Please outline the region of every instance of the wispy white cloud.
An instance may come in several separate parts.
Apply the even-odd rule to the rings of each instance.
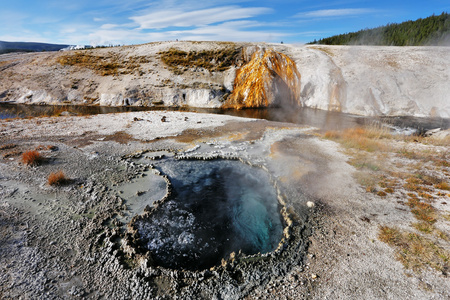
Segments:
[[[76,33],[78,29],[77,27],[72,27],[68,26],[66,27],[65,27],[61,29],[60,28],[60,33],[63,34],[72,34]]]
[[[288,35],[278,32],[263,30],[256,30],[261,26],[260,22],[247,20],[226,22],[214,25],[201,26],[192,28],[184,28],[177,30],[171,30],[155,31],[149,32],[145,30],[120,28],[101,29],[91,32],[88,37],[91,44],[95,45],[108,44],[124,44],[131,40],[135,43],[142,43],[160,40],[192,40],[211,41],[215,40],[232,41],[266,41],[271,42],[278,41]]]
[[[149,42],[154,40],[153,37],[148,34],[145,34],[139,31],[134,30],[122,29],[98,29],[100,30],[95,30],[88,34],[87,37],[91,45],[95,46],[99,45],[118,44],[128,44],[132,41],[132,43],[136,43]]]
[[[237,22],[228,22],[212,26],[199,27],[191,30],[185,30],[178,33],[181,34],[180,39],[189,40],[217,40],[240,41],[275,41],[287,35],[276,32],[260,30],[252,31],[254,30],[246,30],[243,28],[249,28],[257,26],[257,22],[245,21],[239,21]]]
[[[243,7],[235,5],[222,6],[198,9],[189,9],[184,6],[176,8],[172,8],[175,1],[166,0],[167,8],[159,10],[155,8],[151,13],[143,14],[138,12],[128,18],[132,22],[124,24],[114,24],[106,23],[89,32],[88,38],[92,44],[124,44],[130,41],[134,43],[147,42],[158,40],[219,40],[242,41],[266,41],[277,40],[286,35],[266,29],[274,27],[268,23],[256,21],[256,17],[264,14],[271,13],[273,9],[262,7]]]
[[[104,29],[108,29],[106,30],[116,28],[120,26],[121,25],[115,24],[104,24],[99,28]]]
[[[72,44],[87,44],[94,41],[98,44],[126,44],[172,39],[276,41],[282,38],[286,43],[301,39],[309,42],[309,35],[313,38],[321,38],[325,35],[329,35],[353,31],[369,26],[377,26],[419,16],[426,17],[428,12],[433,11],[440,13],[442,9],[441,1],[406,2],[402,1],[381,2],[349,0],[336,0],[309,2],[305,0],[258,1],[252,0],[130,0],[44,0],[31,3],[27,0],[6,1],[0,10],[0,40],[29,41],[42,41]],[[392,6],[396,7],[394,15]]]
[[[312,37],[320,35],[326,34],[326,31],[304,31],[302,32],[298,32],[297,35],[300,36],[308,37]]]
[[[310,18],[318,18],[335,17],[350,16],[367,14],[375,12],[376,11],[372,9],[360,8],[348,8],[346,9],[328,9],[312,11],[299,13],[295,16],[297,17]]]
[[[2,31],[9,31],[10,28],[13,28],[21,26],[30,17],[28,14],[21,12],[12,11],[6,10],[0,10],[0,16]]]
[[[190,11],[174,10],[164,10],[129,18],[134,21],[139,25],[140,29],[160,29],[170,27],[188,27],[208,25],[223,22],[251,18],[262,14],[269,13],[273,10],[263,7],[250,7],[246,8],[237,6],[223,6],[221,7],[217,7]]]

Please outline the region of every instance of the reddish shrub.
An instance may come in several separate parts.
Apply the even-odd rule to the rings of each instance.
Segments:
[[[38,151],[34,150],[30,151],[27,151],[22,154],[22,162],[27,165],[38,165],[41,161],[42,163],[43,158]]]
[[[59,171],[57,172],[53,172],[49,175],[48,180],[48,184],[51,185],[61,185],[67,182],[67,179],[64,173],[65,172]]]

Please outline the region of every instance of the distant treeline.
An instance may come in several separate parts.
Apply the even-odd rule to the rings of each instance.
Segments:
[[[427,18],[421,19],[414,21],[408,21],[398,24],[394,23],[372,29],[367,29],[355,32],[338,35],[322,39],[309,43],[310,44],[341,45],[374,45],[397,46],[412,46],[435,45],[450,45],[450,18],[448,13],[444,12],[439,16],[434,15]]]
[[[33,50],[19,49],[0,49],[0,54],[12,53],[17,52],[34,52]]]
[[[63,45],[43,43],[25,42],[12,42],[0,41],[0,54],[15,52],[30,52],[53,51],[57,51],[61,49],[70,46],[68,45]]]

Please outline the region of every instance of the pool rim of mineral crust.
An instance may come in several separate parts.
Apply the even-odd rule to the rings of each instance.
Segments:
[[[216,264],[208,268],[203,268],[195,270],[191,270],[183,268],[173,268],[151,263],[151,267],[173,271],[179,271],[195,273],[207,270],[214,270],[221,266],[223,267],[228,263],[233,262],[238,254],[241,259],[262,257],[267,257],[279,255],[291,238],[291,234],[294,223],[292,216],[293,212],[287,209],[285,200],[278,186],[277,180],[271,174],[266,167],[252,163],[239,157],[229,157],[222,155],[216,155],[205,157],[190,157],[175,154],[173,160],[184,160],[186,161],[193,160],[197,161],[226,160],[238,161],[251,167],[255,167],[260,169],[267,173],[269,181],[276,193],[277,203],[280,207],[279,212],[279,216],[282,223],[282,231],[280,239],[276,248],[265,253],[243,254],[240,250],[231,252],[229,256],[221,258],[221,264]],[[152,207],[147,206],[143,213],[135,215],[127,224],[127,233],[124,242],[124,249],[128,249],[127,254],[133,257],[138,261],[143,259],[152,261],[151,256],[151,251],[146,248],[142,245],[136,222],[149,218],[154,213],[164,204],[169,200],[173,190],[173,186],[168,176],[159,170],[161,177],[167,182],[166,194],[161,200],[154,201]]]

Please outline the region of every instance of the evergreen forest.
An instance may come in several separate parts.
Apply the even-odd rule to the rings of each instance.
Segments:
[[[337,35],[311,42],[310,44],[341,45],[368,45],[401,46],[413,46],[436,45],[446,46],[450,45],[450,15],[444,11],[441,15],[434,15],[423,19],[419,19],[415,21],[407,21],[399,24],[394,23],[371,29],[366,29],[355,32]]]

